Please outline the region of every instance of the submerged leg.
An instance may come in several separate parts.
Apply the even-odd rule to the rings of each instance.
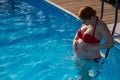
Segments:
[[[90,77],[88,75],[89,68],[85,60],[78,60],[77,62],[76,60],[76,64],[79,74],[80,74],[80,78],[77,78],[77,80],[90,80]]]
[[[76,63],[79,73],[81,77],[81,79],[79,80],[90,80],[91,77],[94,77],[100,72],[94,70],[98,70],[97,69],[98,66],[99,68],[99,63],[97,63],[92,60],[77,60]],[[93,67],[96,68],[96,69],[93,70]]]

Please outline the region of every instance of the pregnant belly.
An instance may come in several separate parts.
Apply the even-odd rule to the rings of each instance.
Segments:
[[[77,51],[75,52],[75,56],[79,58],[90,59],[92,59],[100,57],[100,52],[98,51],[91,51],[86,49],[85,47],[88,45],[91,45],[86,43],[82,40],[80,38],[77,43],[77,47],[78,47]]]

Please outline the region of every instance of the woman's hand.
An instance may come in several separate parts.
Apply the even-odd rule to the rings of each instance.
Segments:
[[[77,44],[78,44],[77,40],[74,40],[73,44],[74,52],[77,52],[78,49]]]
[[[73,48],[74,48],[74,52],[77,52],[78,48],[77,45],[74,45]]]

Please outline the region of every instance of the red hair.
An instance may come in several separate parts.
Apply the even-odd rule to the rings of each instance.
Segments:
[[[78,12],[78,17],[84,20],[88,20],[91,19],[92,16],[96,16],[96,10],[95,10],[92,8],[88,6],[86,6],[81,8],[80,8]]]

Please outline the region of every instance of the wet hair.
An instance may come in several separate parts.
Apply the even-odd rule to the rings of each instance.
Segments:
[[[96,10],[95,10],[92,8],[88,6],[86,6],[81,8],[80,8],[78,12],[78,16],[80,19],[87,20],[91,19],[92,16],[96,16]]]

